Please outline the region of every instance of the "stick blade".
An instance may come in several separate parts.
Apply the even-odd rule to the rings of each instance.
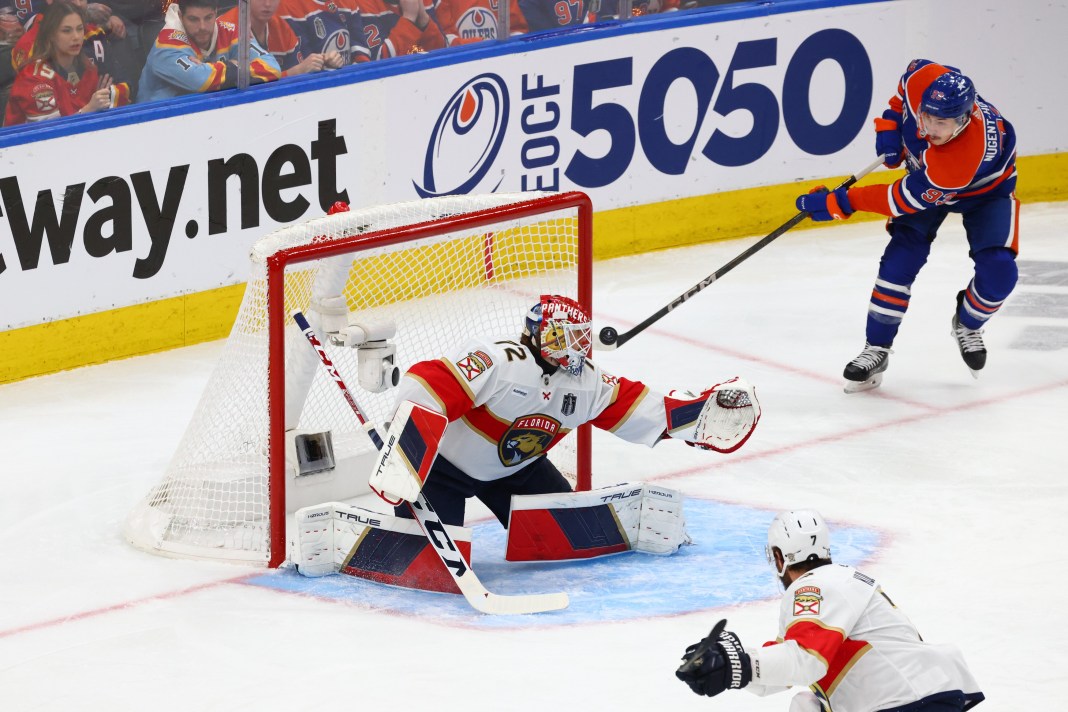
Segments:
[[[476,597],[468,599],[472,606],[477,610],[483,613],[493,615],[517,615],[539,613],[565,609],[569,604],[569,598],[567,594],[562,592],[558,593],[522,595],[502,595],[487,592],[480,600]]]

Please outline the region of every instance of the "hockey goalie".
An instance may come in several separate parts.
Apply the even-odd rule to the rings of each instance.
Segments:
[[[447,574],[434,575],[433,558],[413,521],[409,504],[423,493],[469,562],[471,533],[463,527],[467,499],[478,498],[508,530],[506,558],[512,561],[581,559],[628,551],[667,555],[688,543],[680,491],[639,482],[576,493],[545,454],[571,431],[586,422],[628,441],[653,447],[665,440],[680,440],[696,448],[723,453],[734,452],[749,440],[762,415],[754,387],[737,377],[698,392],[657,393],[639,381],[611,375],[590,360],[591,320],[578,303],[560,295],[545,295],[527,312],[523,334],[517,341],[475,337],[439,358],[415,363],[400,380],[395,411],[369,480],[372,490],[395,508],[392,516],[332,502],[298,511],[298,569],[307,576],[342,572],[386,583],[443,591],[454,590]],[[332,336],[335,343],[346,343],[346,329],[364,333],[355,323]]]

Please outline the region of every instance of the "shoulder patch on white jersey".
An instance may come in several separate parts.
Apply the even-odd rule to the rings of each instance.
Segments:
[[[470,382],[493,366],[492,358],[483,351],[479,350],[470,353],[465,357],[456,362],[457,370]]]
[[[818,616],[820,613],[820,604],[823,597],[819,587],[810,585],[808,586],[803,586],[795,590],[794,595],[794,617],[808,615]]]

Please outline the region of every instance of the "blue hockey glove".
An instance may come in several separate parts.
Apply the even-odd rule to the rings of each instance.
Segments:
[[[901,164],[903,155],[903,141],[900,128],[902,117],[900,113],[887,109],[880,118],[874,119],[876,134],[875,148],[877,153],[884,156],[884,165],[889,168],[896,168]]]
[[[849,201],[847,188],[839,188],[829,193],[824,186],[819,186],[809,193],[798,197],[796,201],[796,208],[809,213],[813,221],[824,221],[848,219],[854,212]]]

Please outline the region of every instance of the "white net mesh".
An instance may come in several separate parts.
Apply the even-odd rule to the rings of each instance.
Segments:
[[[452,196],[337,214],[280,230],[258,242],[252,249],[252,272],[238,316],[215,370],[162,482],[154,488],[127,521],[126,536],[139,547],[171,554],[266,562],[270,554],[270,498],[268,376],[270,369],[285,368],[287,429],[330,431],[336,453],[346,454],[371,448],[349,406],[288,315],[295,308],[305,312],[325,344],[314,304],[342,295],[348,310],[363,318],[395,322],[396,365],[403,371],[418,361],[441,356],[474,334],[518,340],[526,312],[542,293],[558,293],[578,299],[579,252],[578,221],[574,207],[516,219],[505,214],[491,226],[384,245],[380,239],[358,251],[291,265],[285,270],[285,354],[270,354],[268,339],[267,259],[282,249],[308,245],[318,252],[332,247],[339,239],[528,202],[541,194]],[[384,422],[394,406],[394,392],[370,393],[358,387],[356,350],[327,346],[327,351],[370,422]],[[575,473],[574,446],[554,449],[554,462],[566,473]]]

